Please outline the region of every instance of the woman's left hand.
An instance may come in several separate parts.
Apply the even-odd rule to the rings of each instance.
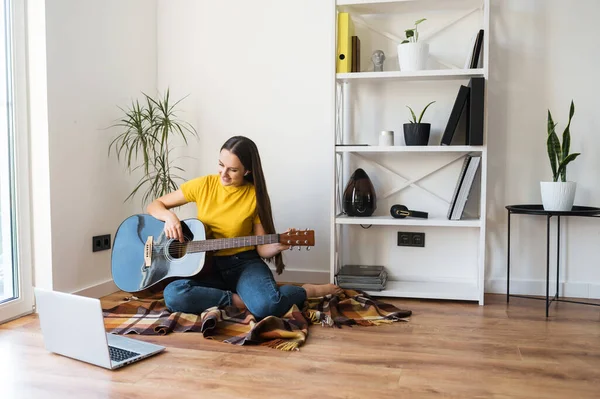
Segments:
[[[284,236],[288,233],[292,233],[296,231],[296,229],[290,228],[284,232],[279,234],[281,242],[274,242],[276,243],[258,245],[257,250],[260,256],[264,258],[270,258],[282,252],[291,248],[291,245],[283,243],[287,241]],[[264,235],[266,234],[261,224],[254,224],[254,235]]]
[[[284,244],[280,243],[279,246],[279,252],[282,252],[291,248],[291,245]],[[285,231],[285,232],[281,234],[282,236],[288,233],[291,233],[295,231],[297,229],[290,228]]]

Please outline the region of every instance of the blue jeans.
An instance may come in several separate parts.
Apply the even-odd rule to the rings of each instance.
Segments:
[[[211,307],[232,305],[232,293],[237,293],[253,315],[260,319],[270,315],[282,317],[295,303],[301,310],[307,298],[306,292],[303,288],[291,285],[278,286],[271,271],[255,250],[251,250],[228,256],[213,256],[213,272],[210,276],[199,279],[179,279],[168,284],[163,292],[166,305],[169,311],[199,314]]]

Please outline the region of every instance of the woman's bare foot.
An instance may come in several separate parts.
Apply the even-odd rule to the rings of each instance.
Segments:
[[[330,294],[334,294],[342,290],[334,284],[323,284],[319,285],[313,284],[305,284],[301,287],[304,288],[306,292],[308,298],[315,297],[322,297]]]
[[[245,304],[242,300],[240,296],[237,294],[233,293],[232,296],[232,305],[239,309],[240,310],[245,310],[246,308]]]

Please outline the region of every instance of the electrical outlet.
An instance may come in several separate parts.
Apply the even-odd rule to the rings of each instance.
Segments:
[[[413,247],[425,247],[425,233],[421,233],[417,232],[416,233],[412,233],[412,240],[411,242]]]
[[[398,232],[398,246],[410,246],[412,237],[411,238],[411,233],[405,232]]]
[[[110,249],[111,247],[111,235],[109,234],[105,234],[107,235],[94,236],[92,240],[93,241],[92,246],[92,251],[95,252]]]
[[[417,232],[398,232],[397,244],[398,246],[421,247],[425,247],[425,233]]]

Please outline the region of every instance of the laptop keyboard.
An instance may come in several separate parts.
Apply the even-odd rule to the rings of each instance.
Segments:
[[[139,355],[139,353],[137,353],[119,348],[109,346],[109,351],[111,360],[116,362],[120,362],[131,358]]]

